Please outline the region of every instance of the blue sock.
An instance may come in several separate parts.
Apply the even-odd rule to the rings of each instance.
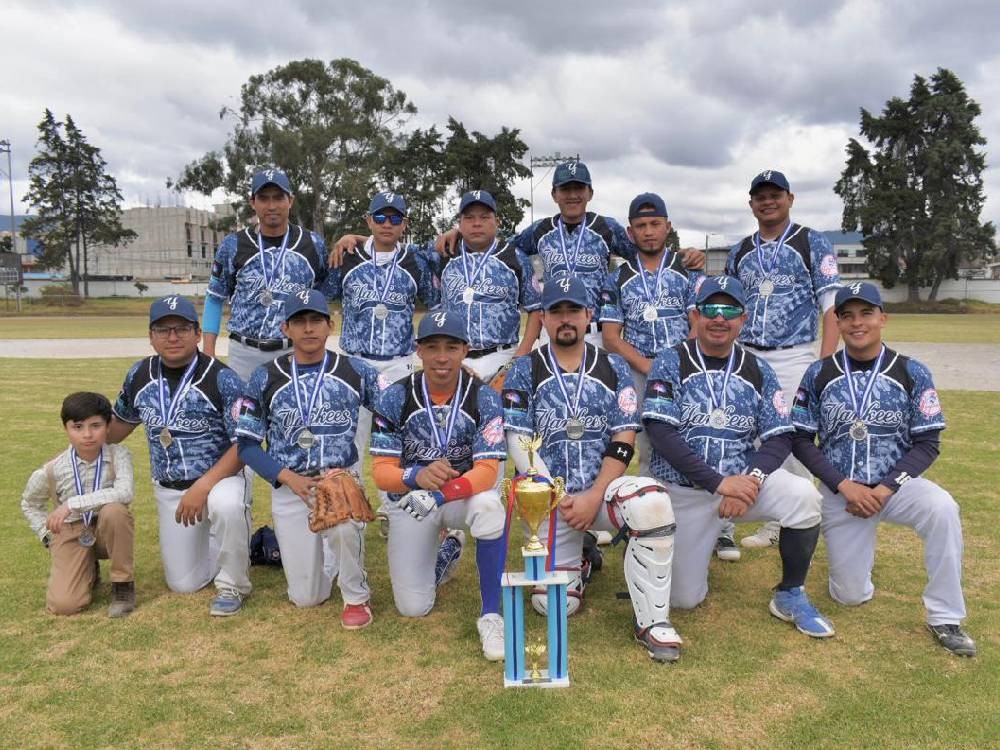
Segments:
[[[482,602],[481,615],[500,612],[501,578],[505,554],[505,539],[502,537],[491,540],[476,539],[476,559],[479,576],[479,583]]]

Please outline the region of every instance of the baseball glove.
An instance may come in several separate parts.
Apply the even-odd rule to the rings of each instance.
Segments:
[[[342,469],[333,469],[328,471],[316,485],[313,506],[309,516],[309,529],[315,533],[332,527],[350,519],[365,522],[374,521],[374,514],[362,488],[352,474]]]

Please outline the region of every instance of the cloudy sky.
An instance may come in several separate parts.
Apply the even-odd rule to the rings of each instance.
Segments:
[[[72,116],[109,162],[129,205],[175,201],[163,184],[188,162],[223,144],[231,125],[217,116],[222,105],[237,105],[240,85],[250,76],[294,59],[351,57],[393,82],[420,109],[413,125],[444,124],[448,114],[490,135],[504,125],[519,128],[533,155],[580,153],[595,178],[594,210],[622,218],[633,195],[646,189],[662,193],[684,242],[702,245],[710,232],[712,245],[737,238],[753,227],[745,195],[751,175],[769,167],[786,172],[796,195],[795,218],[820,229],[839,229],[841,205],[832,188],[842,169],[847,138],[857,135],[859,107],[880,111],[888,97],[907,95],[914,73],[929,76],[940,66],[955,71],[984,110],[978,124],[988,143],[987,158],[1000,147],[1000,7],[992,0],[797,1],[751,4],[737,0],[611,3],[606,0],[580,0],[574,3],[509,0],[488,5],[450,1],[387,4],[293,0],[282,3],[120,0],[6,0],[0,49],[0,136],[13,142],[15,199],[26,192],[26,174],[43,108]],[[992,165],[986,174],[986,218],[1000,224],[1000,171]],[[535,218],[552,213],[548,176],[537,172]],[[527,180],[515,189],[527,198]]]

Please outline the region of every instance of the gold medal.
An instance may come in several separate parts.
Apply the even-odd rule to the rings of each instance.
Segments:
[[[169,430],[165,426],[159,434],[159,441],[161,445],[164,449],[168,449],[173,443],[173,438]]]

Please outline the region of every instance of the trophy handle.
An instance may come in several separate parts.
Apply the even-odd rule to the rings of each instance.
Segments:
[[[566,494],[565,485],[565,479],[561,477],[556,477],[552,479],[553,488],[552,493],[552,501],[549,508],[549,512],[559,504]]]

